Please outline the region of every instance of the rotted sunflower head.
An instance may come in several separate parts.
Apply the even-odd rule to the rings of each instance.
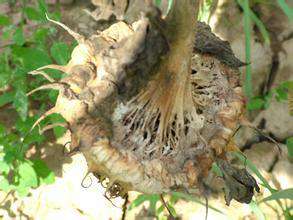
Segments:
[[[59,82],[52,82],[60,91],[55,107],[43,116],[57,112],[67,120],[72,138],[72,147],[77,148],[84,154],[89,166],[89,171],[94,173],[102,181],[107,177],[109,181],[107,188],[113,198],[133,189],[144,193],[162,193],[177,190],[186,190],[192,193],[200,186],[209,172],[214,161],[218,158],[225,158],[229,143],[243,113],[244,102],[240,84],[238,70],[228,62],[224,62],[214,54],[204,50],[205,46],[201,44],[195,44],[195,30],[196,22],[194,18],[195,8],[192,1],[185,0],[172,10],[165,20],[146,14],[141,16],[139,20],[130,25],[124,22],[117,22],[102,32],[87,39],[71,30],[63,24],[53,21],[68,30],[77,40],[79,44],[73,51],[71,60],[64,66],[51,65],[40,68],[36,72],[48,68],[59,69],[67,75]],[[196,30],[197,39],[201,36],[209,41],[206,45],[208,49],[222,41],[214,35],[206,27]],[[225,43],[220,47],[226,53],[232,49]],[[245,182],[244,187],[252,187]],[[238,201],[247,201],[239,197]]]

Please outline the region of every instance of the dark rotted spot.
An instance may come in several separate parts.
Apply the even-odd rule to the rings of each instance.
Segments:
[[[192,69],[191,74],[194,75],[197,73],[197,70]]]

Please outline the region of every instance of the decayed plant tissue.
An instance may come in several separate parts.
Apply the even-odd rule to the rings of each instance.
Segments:
[[[214,35],[205,23],[196,22],[195,15],[198,1],[181,0],[177,2],[167,15],[162,16],[160,11],[150,3],[141,1],[127,11],[125,4],[122,12],[108,7],[108,13],[113,12],[119,20],[124,12],[130,11],[132,22],[118,21],[107,29],[87,38],[71,30],[63,24],[50,20],[66,29],[79,43],[72,52],[71,59],[66,66],[50,65],[39,68],[32,73],[46,76],[43,70],[48,68],[62,70],[65,75],[59,82],[52,81],[47,85],[42,86],[31,92],[35,92],[41,89],[58,89],[59,94],[55,107],[51,109],[38,120],[35,125],[48,115],[54,113],[59,113],[64,117],[71,132],[71,150],[83,152],[89,166],[89,170],[102,180],[108,178],[107,191],[111,197],[124,196],[127,191],[134,190],[145,193],[160,193],[183,190],[192,193],[204,191],[204,183],[213,163],[217,163],[224,174],[223,178],[226,184],[226,201],[228,205],[232,199],[249,204],[255,190],[259,189],[253,177],[244,169],[239,169],[230,164],[226,156],[227,152],[237,149],[233,142],[233,134],[243,119],[244,103],[238,68],[244,64],[235,57],[228,42],[224,42]],[[104,15],[96,18],[103,19],[111,15]]]

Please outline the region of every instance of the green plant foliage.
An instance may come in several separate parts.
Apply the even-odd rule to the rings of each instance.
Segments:
[[[19,114],[22,120],[26,120],[27,115],[28,111],[28,98],[24,89],[16,89],[16,92],[13,101],[13,105],[16,110]]]
[[[268,108],[273,97],[279,102],[285,101],[289,100],[288,99],[289,88],[292,88],[293,86],[293,81],[285,81],[278,86],[276,87],[271,89],[266,95],[262,96],[253,97],[248,103],[247,106],[248,110],[255,110],[266,109]]]
[[[41,49],[37,48],[35,48],[19,47],[16,46],[12,48],[14,57],[19,60],[25,69],[25,70],[29,71],[37,69],[37,68],[48,64],[52,62],[51,61],[49,54],[45,51]]]
[[[27,73],[40,67],[54,62],[63,65],[69,61],[72,47],[68,47],[64,42],[51,42],[56,33],[56,29],[50,26],[46,27],[47,19],[46,21],[45,12],[55,19],[60,19],[60,12],[49,13],[48,8],[44,0],[38,0],[35,5],[28,5],[26,0],[22,0],[21,3],[24,7],[18,9],[21,14],[22,20],[17,24],[13,24],[9,16],[4,15],[0,15],[0,26],[2,30],[1,40],[11,42],[6,45],[2,45],[0,57],[0,108],[10,107],[12,113],[16,111],[17,115],[12,121],[16,123],[8,129],[2,124],[0,124],[0,190],[7,192],[16,192],[20,196],[27,196],[32,188],[36,188],[42,184],[52,184],[55,180],[55,175],[48,167],[45,162],[39,159],[31,159],[26,157],[26,153],[33,146],[38,147],[46,141],[46,136],[39,134],[39,128],[31,129],[33,124],[40,117],[38,115],[29,116],[29,112],[33,103],[41,103],[38,111],[43,111],[53,104],[48,103],[48,96],[55,102],[57,94],[53,91],[43,91],[36,95],[32,95],[30,99],[27,96],[27,92],[45,83],[45,79],[40,76],[36,76],[33,81]],[[40,124],[41,127],[49,123],[58,123],[65,121],[59,114],[54,114]],[[31,32],[24,32],[26,24],[32,21],[42,25]],[[55,137],[60,137],[64,134],[65,129],[61,127],[55,127],[54,131]],[[52,77],[60,78],[61,74],[55,71],[48,72]],[[15,4],[14,1],[9,4]]]
[[[199,7],[198,19],[199,21],[204,22],[208,24],[209,22],[210,17],[211,13],[211,9],[213,5],[214,1],[215,0],[205,0],[203,1],[202,2],[200,9]]]
[[[9,17],[4,15],[0,15],[0,26],[6,26],[10,24],[10,22],[11,22]]]
[[[55,180],[55,176],[53,172],[48,168],[45,162],[39,159],[36,159],[32,161],[33,165],[33,167],[37,175],[38,179],[38,184],[50,184],[54,182]]]
[[[1,107],[7,104],[8,103],[12,102],[14,100],[15,94],[14,92],[9,92],[5,93],[1,95],[0,96],[0,107]]]
[[[293,199],[293,188],[290,188],[288,189],[277,191],[273,193],[269,196],[261,200],[261,202],[264,202],[272,200],[284,199],[288,199],[292,201]]]
[[[288,4],[287,4],[285,0],[277,0],[278,3],[280,7],[286,15],[290,21],[293,21],[293,8],[290,8]]]
[[[13,36],[13,40],[15,44],[19,46],[23,46],[23,45],[25,42],[25,40],[22,29],[21,27],[20,27],[16,29],[14,34]]]
[[[159,195],[155,194],[151,195],[144,194],[137,196],[137,197],[131,204],[128,209],[130,210],[134,208],[139,206],[145,202],[148,201],[150,206],[150,210],[152,210],[154,214],[156,210],[156,205],[160,200],[160,199]]]
[[[276,93],[276,99],[279,101],[287,99],[287,93],[283,90],[286,90],[281,86],[273,91],[269,91],[269,93],[263,97],[253,97],[252,90],[253,92],[252,77],[252,72],[250,62],[251,64],[251,33],[252,25],[255,24],[259,30],[263,38],[265,43],[270,44],[270,37],[268,32],[264,24],[258,17],[251,9],[251,3],[256,4],[256,3],[263,4],[268,2],[263,1],[235,0],[243,10],[244,18],[245,45],[246,63],[248,63],[245,70],[245,77],[244,88],[245,94],[249,102],[247,106],[248,110],[254,110],[266,108],[268,107],[270,98],[272,97],[272,93]],[[280,7],[287,16],[289,20],[293,20],[293,9],[288,6],[285,0],[277,0]]]
[[[49,121],[53,124],[54,123],[64,123],[66,122],[64,118],[59,114],[53,114],[48,117]],[[58,126],[56,127],[54,127],[53,130],[55,137],[57,137],[58,138],[63,136],[66,131],[66,128]]]
[[[23,135],[27,133],[28,125],[24,122],[21,119],[16,125],[17,132],[13,133],[8,133],[3,125],[0,125],[0,168],[1,172],[0,181],[0,189],[6,192],[12,191],[16,191],[19,196],[24,196],[28,195],[30,189],[37,187],[41,184],[45,183],[48,184],[54,182],[54,174],[47,166],[43,161],[39,160],[32,160],[26,159],[24,154],[26,149],[28,149],[29,145],[37,142],[41,143],[44,141],[44,137],[39,135],[35,129],[31,134]]]
[[[263,109],[265,105],[265,100],[261,97],[255,97],[253,98],[248,102],[247,107],[248,110],[254,110]]]
[[[51,54],[54,59],[58,64],[63,65],[67,64],[68,60],[69,60],[71,55],[70,50],[67,44],[66,44],[62,42],[55,42],[50,49],[51,53]]]
[[[155,4],[158,6],[162,5],[161,4],[161,0],[155,0]]]

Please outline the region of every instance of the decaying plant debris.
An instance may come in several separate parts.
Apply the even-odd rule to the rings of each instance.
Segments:
[[[254,179],[244,170],[233,167],[227,162],[226,153],[233,150],[233,135],[243,115],[244,101],[237,68],[243,64],[234,55],[228,43],[222,41],[211,33],[210,29],[207,25],[200,23],[196,25],[195,15],[198,7],[198,1],[177,0],[168,15],[163,19],[159,10],[148,1],[139,1],[143,10],[132,16],[139,18],[130,25],[123,21],[119,21],[103,31],[86,39],[60,23],[78,42],[78,46],[74,49],[70,62],[65,66],[51,65],[39,68],[33,74],[42,74],[52,82],[31,92],[43,89],[58,89],[59,94],[55,107],[44,114],[35,124],[51,113],[60,113],[66,120],[71,133],[71,148],[83,153],[89,165],[89,170],[102,180],[108,178],[107,190],[111,197],[122,196],[128,191],[133,190],[145,193],[166,193],[176,190],[182,190],[193,193],[202,188],[213,162],[217,162],[223,171],[227,189],[226,200],[228,204],[232,198],[240,202],[250,203],[254,191],[259,189]],[[47,68],[62,70],[66,75],[58,82],[54,82],[42,71]]]

